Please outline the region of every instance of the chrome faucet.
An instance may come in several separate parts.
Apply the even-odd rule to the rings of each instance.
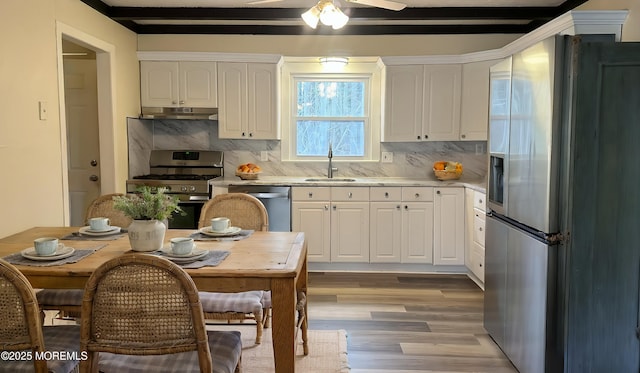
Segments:
[[[332,145],[333,144],[329,143],[328,158],[328,178],[333,178],[333,173],[334,171],[338,171],[338,168],[336,168],[332,167],[332,157],[333,159]]]

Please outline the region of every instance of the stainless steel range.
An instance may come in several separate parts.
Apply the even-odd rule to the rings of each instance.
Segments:
[[[211,181],[224,175],[223,152],[219,151],[160,150],[152,150],[150,155],[149,164],[150,174],[135,176],[127,181],[126,186],[127,193],[135,193],[140,186],[161,187],[167,188],[169,193],[176,196],[180,199],[180,207],[186,212],[186,216],[176,215],[169,221],[169,228],[180,228],[191,229],[197,228],[199,218],[202,207],[212,196],[212,186]]]

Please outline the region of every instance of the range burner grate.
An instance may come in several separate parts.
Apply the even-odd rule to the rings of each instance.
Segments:
[[[186,174],[149,174],[147,175],[142,175],[133,177],[134,179],[147,180],[207,180],[215,178],[220,175],[208,175]]]

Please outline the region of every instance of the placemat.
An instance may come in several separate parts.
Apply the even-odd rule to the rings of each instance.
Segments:
[[[241,240],[249,237],[255,230],[241,230],[238,234],[233,236],[217,237],[209,236],[198,231],[193,233],[188,236],[197,241],[232,241]]]
[[[26,258],[22,256],[20,252],[8,255],[3,258],[10,263],[15,265],[38,266],[52,266],[73,263],[77,262],[83,258],[92,254],[103,247],[107,246],[107,244],[103,244],[92,248],[80,249],[76,249],[72,255],[66,258],[61,259],[52,261],[37,261]]]
[[[84,235],[78,232],[73,232],[59,239],[61,240],[67,240],[90,241],[103,241],[116,240],[122,237],[126,234],[126,230],[122,230],[119,232],[114,234],[102,236],[94,236]]]
[[[216,266],[220,264],[231,252],[224,250],[209,250],[209,253],[201,259],[193,262],[183,264],[179,263],[175,263],[184,268],[195,269],[207,266]],[[164,257],[170,260],[168,257],[164,256],[161,251],[156,251],[151,253],[152,254]]]
[[[219,265],[230,253],[229,251],[221,250],[210,250],[209,254],[202,259],[194,262],[180,265],[183,268],[191,269],[195,269],[207,266],[213,267]]]

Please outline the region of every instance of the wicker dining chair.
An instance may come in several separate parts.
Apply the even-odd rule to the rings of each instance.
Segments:
[[[218,195],[206,202],[201,211],[199,222],[199,229],[210,225],[211,219],[217,217],[228,217],[232,226],[236,226],[247,230],[264,231],[268,231],[269,222],[266,208],[259,199],[251,195],[243,193],[229,193]]]
[[[2,351],[21,351],[20,358],[3,358],[0,362],[0,371],[7,372],[29,372],[44,373],[48,372],[65,373],[78,371],[79,355],[77,359],[52,359],[44,354],[45,359],[35,359],[37,355],[53,351],[65,353],[67,357],[80,353],[79,344],[80,330],[78,325],[65,325],[42,327],[39,310],[34,291],[26,277],[10,263],[0,259],[0,315],[2,315],[0,322],[0,347]]]
[[[242,348],[239,331],[207,331],[196,286],[190,276],[176,264],[154,255],[136,253],[123,255],[108,261],[96,269],[86,284],[83,300],[81,324],[80,350],[88,352],[88,359],[81,361],[80,372],[151,372],[190,372],[195,371],[229,373],[239,371]]]
[[[57,310],[62,317],[79,318],[80,316],[83,290],[79,289],[42,289],[36,294],[41,310]],[[123,228],[127,228],[133,220],[122,212],[113,208],[113,197],[118,196],[125,196],[119,192],[100,196],[94,200],[92,202],[87,209],[85,216],[85,222],[94,217],[104,217],[109,218],[111,225]]]
[[[237,293],[223,293],[201,292],[200,295],[206,320],[225,320],[229,322],[234,320],[241,321],[248,319],[255,320],[257,329],[255,343],[260,345],[264,326],[271,309],[264,309],[263,300],[265,291],[250,291]],[[229,218],[232,226],[236,226],[243,229],[259,231],[267,231],[269,223],[266,209],[260,200],[253,196],[243,193],[229,193],[217,195],[203,206],[199,221],[199,229],[210,225],[211,219],[217,217],[225,217]]]
[[[113,197],[118,196],[124,196],[124,194],[118,193],[113,193],[111,194],[101,195],[92,202],[87,209],[85,216],[85,223],[91,218],[98,217],[105,217],[110,219],[110,225],[126,228],[133,222],[132,218],[124,214],[122,211],[114,209],[113,204]]]

